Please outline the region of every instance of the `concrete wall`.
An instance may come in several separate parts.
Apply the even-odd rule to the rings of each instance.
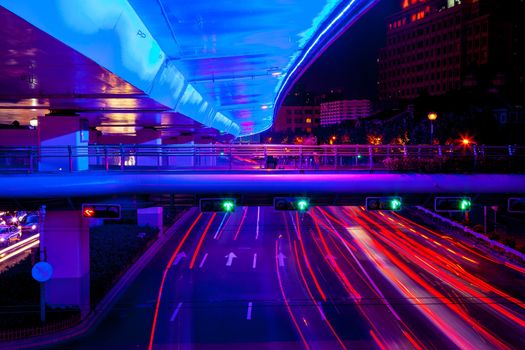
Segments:
[[[90,259],[89,236],[89,224],[86,219],[83,219],[79,210],[71,211],[47,211],[43,223],[42,246],[44,247],[47,260],[53,267],[54,271],[51,280],[46,282],[45,291],[47,304],[56,307],[65,306],[73,306],[80,307],[82,314],[86,315],[90,308]]]

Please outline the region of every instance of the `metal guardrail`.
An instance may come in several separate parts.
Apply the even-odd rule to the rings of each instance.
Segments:
[[[459,160],[475,169],[480,162],[525,160],[525,146],[494,146],[474,145],[470,146],[420,145],[283,145],[264,144],[238,145],[209,144],[207,145],[93,145],[78,147],[67,146],[23,147],[0,147],[0,171],[25,172],[51,171],[52,172],[88,170],[178,170],[190,169],[197,170],[247,170],[271,168],[278,169],[296,169],[343,170],[352,169],[375,170],[396,170],[396,167],[406,168],[407,164],[396,164],[402,160],[418,162]]]

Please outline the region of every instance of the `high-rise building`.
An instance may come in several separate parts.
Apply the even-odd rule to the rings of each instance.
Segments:
[[[430,95],[441,95],[449,91],[472,87],[492,88],[514,92],[524,85],[523,26],[522,21],[524,2],[519,0],[402,0],[402,10],[387,19],[387,45],[380,51],[378,84],[381,100],[412,99],[424,92]]]
[[[369,117],[372,111],[372,105],[370,100],[341,100],[331,102],[321,103],[321,115],[320,122],[321,126],[324,126],[338,124],[348,120],[356,120]]]

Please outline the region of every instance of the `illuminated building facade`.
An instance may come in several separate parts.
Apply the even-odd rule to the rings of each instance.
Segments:
[[[372,111],[372,105],[370,100],[343,100],[339,101],[327,102],[321,104],[321,118],[320,122],[322,126],[341,124],[343,122],[349,120],[356,120],[369,117]]]
[[[442,95],[449,91],[472,87],[487,85],[500,89],[507,86],[523,84],[523,30],[518,13],[523,13],[523,2],[516,0],[503,1],[487,0],[402,0],[402,10],[387,19],[387,45],[380,51],[378,86],[381,100],[412,99],[425,92],[431,95]]]
[[[280,108],[273,128],[275,132],[311,133],[316,128],[320,126],[320,106],[287,106],[285,105]]]

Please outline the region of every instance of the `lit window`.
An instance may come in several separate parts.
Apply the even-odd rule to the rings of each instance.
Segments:
[[[307,118],[306,121],[306,123],[310,124],[311,122],[312,124],[312,119],[311,118]]]

